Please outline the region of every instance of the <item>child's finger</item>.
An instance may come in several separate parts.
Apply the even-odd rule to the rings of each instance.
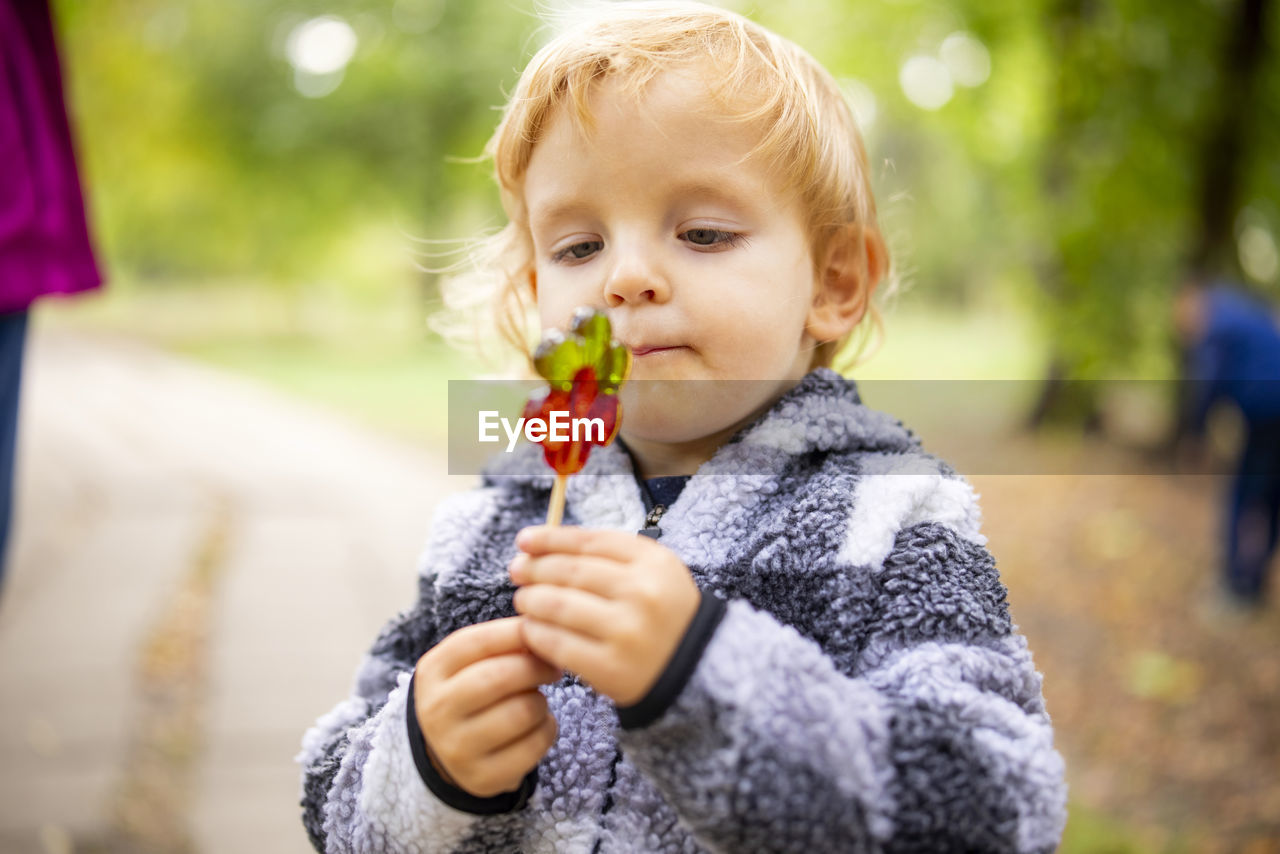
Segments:
[[[546,697],[539,690],[530,690],[505,697],[490,706],[480,710],[460,725],[453,735],[453,741],[460,753],[470,757],[477,757],[496,752],[543,724],[549,713]]]
[[[527,652],[522,652],[483,659],[465,668],[449,680],[450,710],[459,718],[469,716],[511,695],[535,689],[540,685],[556,682],[561,678],[561,672],[554,666]]]
[[[469,665],[482,659],[525,650],[520,629],[521,617],[507,617],[463,627],[447,636],[427,654],[432,656],[432,663],[441,679],[448,678]]]
[[[551,584],[533,584],[517,590],[513,601],[517,612],[540,621],[556,625],[598,640],[610,636],[610,628],[617,620],[617,606],[608,600],[589,592]]]
[[[577,674],[592,683],[597,675],[609,672],[613,666],[607,647],[598,641],[556,625],[527,617],[522,627],[522,633],[529,648],[540,658],[554,666]]]
[[[635,557],[637,550],[653,542],[628,532],[582,528],[577,526],[537,526],[524,529],[517,534],[516,544],[519,549],[532,555],[559,553],[590,555],[620,561],[627,561]]]
[[[511,563],[509,568],[512,580],[516,585],[552,584],[585,591],[607,599],[617,598],[626,579],[618,562],[589,556],[561,554],[548,554],[536,557],[521,553]]]
[[[481,779],[498,780],[515,780],[517,784],[520,778],[536,765],[555,742],[558,736],[558,727],[555,717],[548,715],[533,729],[492,753],[475,760],[476,772]],[[475,794],[495,795],[505,790],[500,784],[490,784]]]

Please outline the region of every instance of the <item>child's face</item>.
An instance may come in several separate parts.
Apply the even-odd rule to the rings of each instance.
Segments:
[[[805,330],[816,286],[808,233],[798,200],[780,189],[757,159],[740,162],[759,141],[759,129],[727,119],[707,97],[695,75],[667,71],[654,79],[638,102],[609,81],[597,85],[589,100],[596,127],[585,138],[560,111],[533,150],[523,191],[535,250],[536,298],[543,328],[564,327],[578,305],[606,309],[618,338],[634,350],[633,380],[750,380],[754,382],[633,383],[624,389],[623,437],[658,442],[689,442],[733,430],[768,406],[808,371],[814,343]]]

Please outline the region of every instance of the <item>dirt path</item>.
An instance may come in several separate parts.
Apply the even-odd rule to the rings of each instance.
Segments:
[[[1065,476],[975,477],[994,554],[1009,589],[1014,618],[1026,632],[1045,680],[1045,695],[1067,763],[1073,802],[1124,822],[1139,832],[1141,850],[1280,852],[1280,601],[1258,619],[1238,620],[1213,612],[1208,603],[1217,570],[1216,540],[1219,500],[1225,477]]]
[[[16,540],[0,610],[0,849],[7,852],[113,851],[309,851],[295,805],[299,774],[292,762],[304,727],[345,695],[358,658],[385,619],[412,601],[416,560],[435,501],[468,481],[448,478],[439,459],[423,451],[370,435],[327,413],[281,399],[262,388],[130,343],[37,331],[31,342],[24,395]]]

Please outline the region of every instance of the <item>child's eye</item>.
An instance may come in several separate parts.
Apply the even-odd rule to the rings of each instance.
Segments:
[[[680,237],[697,246],[728,246],[735,245],[744,238],[741,234],[716,229],[702,228],[686,230]]]
[[[558,262],[568,260],[582,260],[599,251],[603,248],[603,242],[596,240],[576,243],[554,253],[553,260]]]

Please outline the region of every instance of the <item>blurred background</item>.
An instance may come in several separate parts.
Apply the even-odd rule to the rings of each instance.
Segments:
[[[0,607],[0,851],[306,851],[291,756],[310,721],[345,696],[352,671],[383,620],[412,602],[414,563],[435,502],[472,481],[446,473],[446,384],[486,370],[432,334],[426,321],[440,306],[438,269],[458,259],[459,243],[504,223],[494,184],[479,156],[522,66],[547,36],[533,3],[435,0],[62,0],[52,3],[90,224],[107,284],[99,295],[41,302],[33,313],[24,381],[14,541]],[[886,306],[886,342],[853,376],[865,380],[956,380],[1011,383],[988,437],[1031,460],[1020,475],[970,471],[1014,613],[1035,654],[1072,790],[1065,852],[1280,851],[1280,602],[1250,616],[1213,608],[1225,476],[1169,472],[1180,365],[1172,331],[1172,294],[1192,269],[1229,277],[1265,297],[1280,298],[1280,17],[1269,0],[795,0],[727,4],[809,49],[840,81],[862,125],[900,287]],[[1240,445],[1240,421],[1222,410],[1211,420],[1211,451],[1227,461]],[[930,448],[957,441],[937,407],[914,424]],[[1147,394],[1108,397],[1108,381],[1149,381]],[[971,390],[955,407],[984,408]]]

